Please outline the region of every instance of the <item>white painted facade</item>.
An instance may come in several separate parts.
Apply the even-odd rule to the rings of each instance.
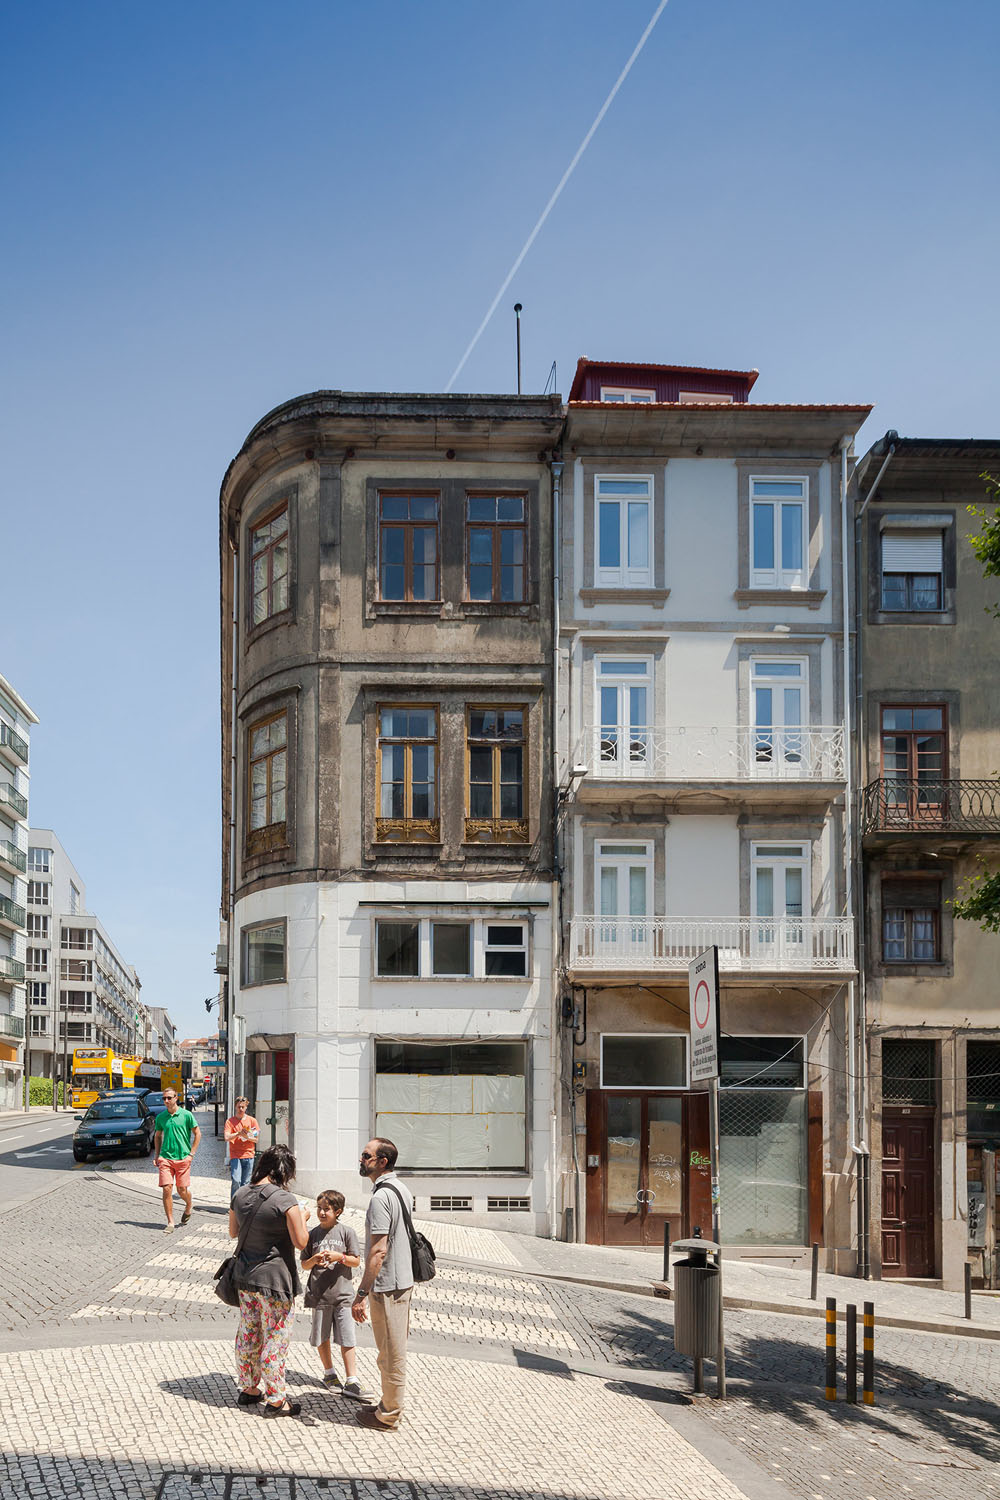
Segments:
[[[27,884],[26,877],[30,733],[38,718],[9,682],[0,675],[0,1110],[22,1106],[25,1053],[25,998],[24,969]]]

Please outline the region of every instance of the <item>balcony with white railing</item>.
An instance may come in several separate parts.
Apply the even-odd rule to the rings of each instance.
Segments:
[[[586,915],[571,919],[567,967],[571,972],[684,973],[691,960],[711,945],[718,946],[720,971],[734,973],[796,973],[801,975],[851,972],[854,967],[853,923],[850,918],[812,917],[751,918],[739,917],[610,917]]]
[[[845,777],[844,731],[842,725],[772,728],[744,725],[641,727],[624,724],[591,725],[579,739],[574,758],[575,767],[586,767],[586,775],[579,775],[578,795],[585,800],[604,800],[620,795],[624,783],[649,791],[655,787],[668,795],[683,793],[686,801],[700,791],[727,789],[739,800],[796,801],[804,794],[825,801],[842,790]]]

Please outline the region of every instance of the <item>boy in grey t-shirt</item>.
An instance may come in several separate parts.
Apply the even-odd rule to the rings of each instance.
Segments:
[[[310,1342],[317,1350],[323,1366],[323,1384],[330,1388],[342,1390],[344,1396],[363,1403],[376,1400],[374,1395],[362,1389],[357,1375],[354,1324],[351,1314],[353,1296],[352,1269],[360,1264],[360,1248],[356,1234],[350,1226],[338,1224],[345,1205],[344,1195],[336,1190],[326,1190],[317,1197],[318,1224],[310,1231],[307,1245],[301,1255],[301,1266],[310,1272],[305,1295],[305,1307],[312,1310]],[[346,1376],[343,1386],[333,1367],[332,1338],[333,1333],[340,1348]]]

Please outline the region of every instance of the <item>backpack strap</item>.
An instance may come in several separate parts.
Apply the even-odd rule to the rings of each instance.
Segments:
[[[410,1213],[403,1197],[399,1190],[394,1184],[379,1181],[374,1184],[373,1191],[384,1188],[390,1191],[400,1204],[403,1219],[412,1251],[415,1240],[415,1234]]]

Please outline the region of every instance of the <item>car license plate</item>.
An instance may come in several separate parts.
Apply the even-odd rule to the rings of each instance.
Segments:
[[[109,1146],[122,1144],[122,1137],[105,1137],[104,1144]]]

